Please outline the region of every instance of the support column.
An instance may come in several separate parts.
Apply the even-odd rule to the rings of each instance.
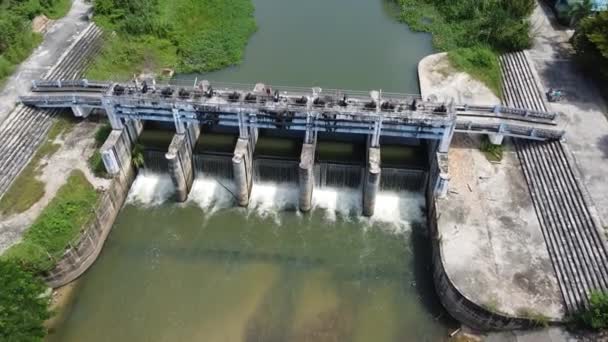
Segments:
[[[121,119],[117,117],[116,113],[115,112],[115,107],[110,98],[102,98],[102,102],[107,116],[110,123],[113,129],[117,130],[121,130],[123,128],[123,124]]]
[[[438,198],[443,198],[447,196],[449,184],[449,179],[448,158],[448,154],[439,152],[440,153],[436,153],[436,163],[437,171],[431,173],[437,175],[435,186],[435,196]]]
[[[250,193],[253,183],[253,156],[252,149],[250,146],[250,142],[248,138],[239,138],[236,145],[232,161],[233,165],[234,181],[235,179],[237,201],[239,206],[246,207],[249,202]]]
[[[110,175],[115,176],[127,172],[131,166],[132,152],[133,144],[125,128],[120,130],[114,129],[109,136],[100,150],[101,154],[106,170]]]
[[[451,144],[451,141],[453,137],[455,128],[455,123],[451,123],[450,125],[445,128],[443,135],[439,143],[438,150],[439,152],[443,153],[447,153]]]
[[[312,198],[314,187],[314,170],[315,152],[316,144],[304,143],[302,147],[299,169],[299,210],[306,213],[312,209]]]
[[[496,145],[502,145],[504,139],[504,135],[502,134],[488,134],[488,137],[491,144]]]
[[[76,106],[72,106],[71,108],[75,117],[84,118],[88,117],[89,116],[93,109],[94,108],[88,107]]]
[[[256,120],[255,115],[250,115],[243,113],[238,113],[239,129],[239,138],[236,145],[232,161],[233,165],[233,171],[236,188],[236,194],[238,205],[244,207],[248,205],[253,182],[253,156],[258,135],[258,131],[255,125]]]
[[[188,124],[184,129],[182,134],[176,134],[173,139],[165,156],[168,162],[168,167],[170,175],[176,190],[176,201],[183,202],[187,200],[190,189],[191,190],[194,179],[194,172],[193,149],[200,133],[200,129],[197,124]]]
[[[367,151],[367,160],[365,177],[363,187],[363,215],[369,217],[373,216],[376,202],[376,197],[379,190],[381,174],[381,152],[380,147],[369,147]]]

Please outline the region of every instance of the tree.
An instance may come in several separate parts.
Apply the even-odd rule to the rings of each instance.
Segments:
[[[588,16],[592,13],[593,8],[593,4],[591,0],[584,0],[575,2],[569,11],[570,21],[570,26],[576,27],[580,21]]]
[[[41,279],[22,269],[14,262],[0,260],[0,340],[8,342],[19,342],[42,341],[46,334],[46,330],[43,325],[44,321],[50,317],[49,309],[50,299],[41,295],[46,289],[46,287]]]
[[[596,15],[587,17],[580,21],[575,34],[572,39],[572,43],[576,52],[576,57],[582,66],[595,75],[600,75],[606,81],[608,81],[608,12],[601,12]]]

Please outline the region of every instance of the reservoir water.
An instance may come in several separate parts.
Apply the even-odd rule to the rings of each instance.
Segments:
[[[357,188],[357,174],[346,166],[315,189],[311,214],[297,212],[297,186],[289,172],[267,178],[273,167],[263,169],[253,189],[249,208],[235,208],[231,181],[223,177],[228,171],[220,159],[208,174],[199,173],[187,203],[173,204],[171,179],[164,173],[145,171],[139,175],[97,262],[80,278],[56,328],[47,340],[54,341],[373,341],[442,341],[447,334],[446,316],[433,291],[429,243],[425,237],[424,200],[422,192],[387,181],[379,195],[374,219],[361,218],[361,190]],[[395,4],[381,0],[254,0],[259,31],[251,38],[242,65],[197,77],[219,81],[245,83],[263,82],[290,85],[382,90],[411,93],[418,92],[416,65],[419,59],[432,52],[430,36],[411,32],[396,20]],[[356,145],[324,142],[318,157],[352,164],[361,158]],[[259,150],[273,151],[288,159],[298,157],[297,144],[287,146],[275,139],[262,139]],[[386,149],[386,160],[393,158],[396,165],[417,160],[415,148]],[[234,141],[219,137],[207,144],[222,152]]]

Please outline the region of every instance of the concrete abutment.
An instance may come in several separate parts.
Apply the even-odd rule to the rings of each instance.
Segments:
[[[377,194],[380,186],[381,172],[381,151],[379,147],[369,147],[367,151],[367,156],[363,189],[363,215],[369,217],[373,216],[375,207]]]
[[[299,209],[303,212],[309,212],[312,208],[312,199],[314,188],[315,179],[314,176],[314,168],[316,144],[312,144],[304,143],[302,147],[300,162],[298,170],[299,184]]]

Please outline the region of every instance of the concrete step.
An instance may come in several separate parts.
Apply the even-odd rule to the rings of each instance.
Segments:
[[[598,225],[594,219],[583,186],[578,179],[563,146],[559,141],[549,142],[528,142],[521,140],[515,140],[516,148],[536,211],[567,311],[571,313],[587,305],[589,292],[595,289],[608,290],[608,253]],[[501,67],[503,74],[504,101],[510,106],[547,111],[547,105],[539,83],[538,76],[525,52],[517,52],[501,56]]]

